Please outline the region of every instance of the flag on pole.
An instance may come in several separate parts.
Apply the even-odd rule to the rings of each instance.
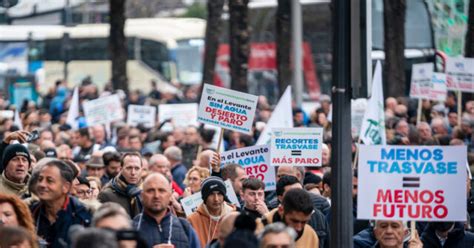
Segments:
[[[372,95],[368,101],[367,108],[362,124],[360,135],[360,139],[367,145],[385,145],[386,143],[385,123],[384,112],[384,103],[382,83],[382,67],[380,61],[377,61],[374,76],[373,75]]]
[[[79,120],[78,122],[79,114],[79,100],[78,87],[75,87],[73,94],[72,99],[68,112],[66,123],[71,126],[72,130],[77,130],[79,127]]]
[[[23,130],[22,122],[17,108],[15,108],[14,119],[13,124],[19,128],[19,130]]]
[[[269,144],[271,138],[271,134],[272,128],[292,128],[294,124],[293,123],[292,105],[291,98],[291,86],[288,86],[284,93],[277,104],[267,124],[258,139],[256,145],[260,145]]]

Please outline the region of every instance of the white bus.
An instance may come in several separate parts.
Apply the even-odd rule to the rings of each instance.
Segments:
[[[109,59],[108,44],[109,24],[85,24],[71,27],[59,26],[24,26],[18,25],[10,26],[4,25],[0,27],[0,62],[9,62],[1,60],[12,56],[5,56],[5,52],[15,55],[19,54],[17,50],[7,51],[13,47],[25,47],[27,51],[27,69],[22,70],[30,73],[41,72],[39,80],[41,85],[40,91],[44,91],[58,79],[63,79],[64,71],[64,57],[69,58],[67,80],[72,85],[79,84],[85,77],[91,77],[92,81],[100,87],[104,86],[111,78],[111,63]],[[127,19],[125,27],[125,34],[127,38],[128,52],[127,72],[130,89],[139,89],[147,91],[151,88],[150,80],[154,79],[158,82],[159,88],[167,87],[171,88],[169,82],[177,82],[183,84],[195,84],[200,83],[202,76],[202,54],[204,46],[205,20],[194,18],[145,18],[143,19]],[[69,49],[65,48],[64,34],[69,33]]]

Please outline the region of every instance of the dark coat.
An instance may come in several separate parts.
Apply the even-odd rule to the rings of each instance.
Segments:
[[[136,199],[133,195],[139,196],[139,191],[135,192],[132,194],[126,194],[123,192],[119,192],[113,185],[113,181],[110,181],[105,187],[98,195],[98,200],[102,203],[110,202],[114,202],[122,206],[133,219],[136,216],[141,213],[141,201]],[[132,204],[132,201],[135,201],[135,204]]]
[[[80,225],[87,227],[90,225],[92,217],[91,211],[84,206],[76,197],[68,197],[64,208],[57,213],[57,218],[55,223],[51,225],[45,214],[43,206],[41,202],[36,202],[31,205],[30,208],[37,232],[38,236],[42,237],[45,241],[49,243],[48,247],[58,248],[65,247],[70,247],[71,243],[68,231],[71,226],[76,225]]]
[[[465,231],[461,223],[456,223],[455,227],[450,233],[449,231],[448,237],[444,245],[442,247],[433,227],[429,225],[425,232],[421,236],[421,241],[423,242],[424,248],[455,248],[474,247],[474,234],[469,232]]]

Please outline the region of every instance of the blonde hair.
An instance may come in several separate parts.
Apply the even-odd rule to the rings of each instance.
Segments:
[[[199,174],[201,181],[209,177],[210,175],[210,174],[209,170],[198,166],[194,166],[190,168],[186,174],[185,178],[183,182],[187,187],[189,184],[188,178],[191,173],[196,171]]]

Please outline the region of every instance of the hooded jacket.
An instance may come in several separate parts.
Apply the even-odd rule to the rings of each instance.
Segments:
[[[222,211],[220,216],[218,220],[211,219],[210,215],[204,203],[199,206],[197,210],[188,217],[188,221],[190,222],[197,234],[201,243],[201,247],[205,247],[207,243],[208,243],[217,237],[217,233],[218,225],[221,219],[221,217],[233,211],[235,211],[235,207],[224,202]]]
[[[28,188],[27,187],[27,183],[30,177],[27,173],[27,175],[25,179],[25,183],[16,183],[6,178],[5,173],[4,171],[0,176],[0,193],[10,194],[14,194],[15,195],[20,196],[27,192]]]
[[[303,234],[299,237],[297,238],[296,243],[296,248],[317,247],[319,247],[319,239],[316,233],[313,229],[312,227],[307,224],[306,223],[303,230]],[[276,222],[282,222],[280,215],[278,213],[278,208],[275,208],[264,216],[263,218],[259,219],[258,218],[256,222],[257,226],[256,231],[258,233],[262,231],[265,225],[270,224]]]

